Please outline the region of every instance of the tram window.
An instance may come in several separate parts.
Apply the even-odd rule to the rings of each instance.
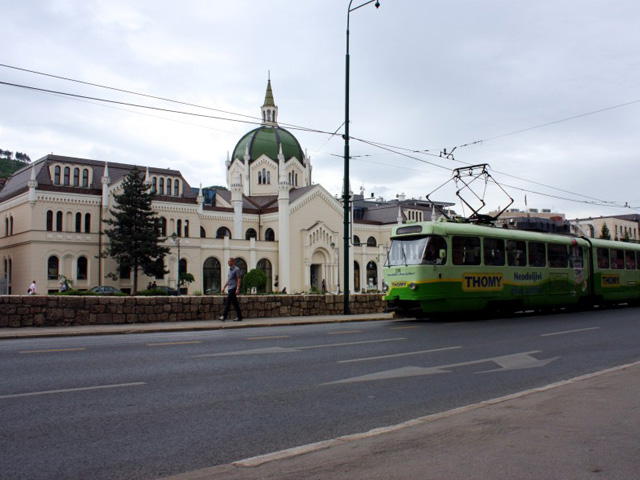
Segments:
[[[480,239],[477,237],[453,237],[452,249],[453,263],[457,265],[480,265]]]
[[[578,246],[570,246],[570,264],[571,268],[582,269],[584,264],[582,248]]]
[[[509,240],[507,243],[507,260],[509,266],[526,266],[526,245],[524,241]]]
[[[597,248],[597,262],[598,268],[609,268],[610,263],[609,260],[609,250],[605,248]]]
[[[529,265],[533,267],[546,267],[546,249],[544,243],[536,242],[529,242]]]
[[[631,251],[625,251],[625,255],[626,267],[628,269],[636,269],[636,259],[635,252]]]
[[[485,238],[483,243],[484,243],[484,265],[501,266],[505,266],[505,257],[504,253],[505,247],[503,239],[499,239]]]
[[[427,239],[427,244],[426,248],[424,252],[423,262],[421,263],[428,264],[436,264],[440,265],[446,263],[446,251],[447,247],[445,239],[439,236],[429,236]]]
[[[549,244],[548,247],[548,254],[549,266],[552,268],[566,268],[567,266],[568,255],[567,254],[567,245]]]
[[[611,269],[625,269],[624,260],[624,251],[620,250],[610,249]]]
[[[636,268],[639,269],[640,269],[640,252],[636,252]]]

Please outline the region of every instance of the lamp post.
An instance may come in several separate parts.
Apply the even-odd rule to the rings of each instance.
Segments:
[[[350,13],[375,1],[375,7],[379,9],[380,3],[378,0],[368,0],[352,8],[353,0],[350,0],[348,8],[347,18],[346,41],[345,76],[345,132],[343,136],[345,142],[344,147],[344,174],[343,195],[344,235],[343,239],[344,265],[344,281],[345,285],[344,304],[344,315],[350,314],[349,297],[349,256],[350,234],[350,220],[349,169],[350,154],[349,153],[349,95],[350,73],[349,36],[349,25]]]
[[[171,235],[171,239],[173,242],[177,247],[177,284],[176,286],[177,294],[180,295],[180,236],[179,238],[175,232]]]
[[[340,275],[339,254],[339,248],[332,242],[330,246],[334,250],[336,254],[337,264],[337,294],[340,294]]]

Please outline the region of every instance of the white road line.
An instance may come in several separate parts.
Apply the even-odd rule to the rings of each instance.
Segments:
[[[376,360],[383,359],[416,355],[451,350],[463,348],[462,346],[455,346],[453,347],[446,347],[442,348],[411,352],[407,352],[403,353],[379,356],[353,359],[345,360],[338,361],[337,363],[351,363],[356,362]]]
[[[556,332],[544,334],[541,334],[542,337],[549,336],[560,335],[574,333],[600,329],[600,327],[592,327],[588,328],[580,329],[573,330]]]
[[[44,395],[51,394],[65,393],[74,392],[96,390],[100,389],[117,388],[145,385],[147,382],[135,382],[133,383],[117,384],[107,385],[103,385],[88,387],[75,388],[44,391],[37,392],[33,392],[17,394],[6,395],[0,396],[0,399],[5,399]]]

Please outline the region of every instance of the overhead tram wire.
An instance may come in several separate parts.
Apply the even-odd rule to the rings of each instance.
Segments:
[[[214,108],[118,88],[45,73],[4,64],[0,64],[3,67],[63,80],[159,100],[248,118],[258,121],[241,120],[162,108],[81,95],[0,81],[0,84],[68,97],[122,105],[171,113],[257,125],[263,122],[257,117],[236,113]],[[471,164],[456,159],[452,156],[444,156],[431,153],[427,150],[417,150],[393,146],[352,137],[353,139],[414,160],[451,171],[453,169],[421,159],[412,155],[404,154],[397,150],[403,150],[436,158],[445,158],[466,165]],[[531,130],[614,109],[640,103],[640,99],[630,102],[567,118],[468,143],[458,146],[464,147]],[[616,202],[611,202],[584,195],[501,172],[495,171],[496,173],[556,190],[596,201],[600,204],[612,206],[617,206]],[[330,135],[325,144],[333,138],[341,127],[334,132],[329,132],[283,123],[281,124],[295,130]],[[537,194],[554,198],[564,198],[538,192],[531,192]],[[510,187],[522,190],[526,190],[515,187]]]
[[[635,104],[640,103],[640,100],[636,100],[589,112],[542,124],[507,133],[498,135],[484,139],[478,140],[460,145],[456,148],[460,148],[483,143],[508,136],[514,135],[532,130],[549,126],[584,117],[624,107]]]
[[[4,85],[19,88],[45,93],[59,95],[69,97],[127,106],[132,107],[190,116],[248,124],[255,125],[261,125],[263,121],[253,121],[230,118],[183,111],[133,103],[113,100],[59,91],[1,81],[0,85]],[[287,125],[289,129],[313,133],[331,135],[331,132],[297,126]]]
[[[215,108],[167,98],[133,91],[85,81],[62,76],[23,68],[0,63],[0,67],[2,67],[62,80],[110,90],[144,97],[187,106],[204,109],[255,120],[254,124],[261,124],[263,120],[259,117],[228,111]],[[321,131],[286,123],[280,122],[280,125],[292,129],[314,133],[329,133]],[[99,99],[97,101],[108,101]],[[59,94],[65,95],[64,92]],[[228,120],[234,121],[232,118]]]
[[[622,205],[617,202],[604,200],[555,187],[501,172],[495,171],[496,173],[541,186],[591,200],[592,201],[572,199],[556,195],[544,193],[504,184],[501,185],[518,190],[542,196],[569,201],[576,203],[582,203],[590,205],[605,206],[613,208],[634,208],[627,205]],[[361,142],[396,154],[411,159],[440,168],[448,170],[452,172],[452,168],[441,165],[407,154],[394,150],[396,148],[399,150],[406,150],[414,153],[418,153],[432,156],[436,158],[447,158],[430,152],[413,150],[402,147],[395,147],[366,140],[353,137],[351,138]],[[453,158],[448,159],[468,166],[472,164]]]

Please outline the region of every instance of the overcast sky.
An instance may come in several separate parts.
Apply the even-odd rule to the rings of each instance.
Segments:
[[[492,177],[514,198],[516,207],[547,208],[575,217],[640,213],[640,27],[640,3],[636,0],[382,0],[379,10],[372,3],[350,14],[351,92],[351,189],[391,199],[402,192],[409,197],[422,198],[452,178],[452,168],[488,163]],[[204,115],[197,117],[83,100],[0,84],[0,148],[28,153],[34,161],[47,153],[178,169],[192,186],[225,184],[225,159],[242,135],[256,126],[232,120],[258,121],[270,71],[279,123],[334,133],[344,123],[346,0],[22,0],[0,0],[3,30],[0,64],[171,99],[227,112],[192,107],[84,85],[0,66],[0,81]],[[313,162],[313,180],[335,195],[342,191],[344,141],[341,136],[288,129],[295,134]],[[507,197],[491,182],[485,192],[486,211],[507,205]],[[457,213],[465,213],[455,195],[455,183],[450,182],[431,197],[457,203]],[[485,190],[482,179],[473,183],[480,198]],[[441,158],[439,153],[455,149],[452,158]],[[473,193],[466,200],[475,205]]]

